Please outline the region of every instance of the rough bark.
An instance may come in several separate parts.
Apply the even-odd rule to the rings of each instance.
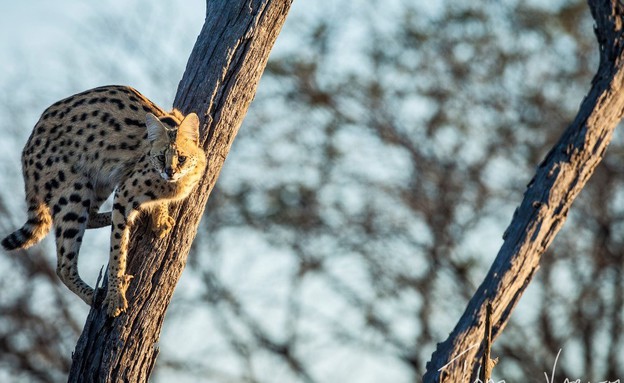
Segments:
[[[190,57],[173,105],[185,113],[193,111],[200,115],[202,142],[208,154],[208,165],[205,176],[195,192],[186,200],[173,208],[172,214],[177,222],[170,235],[161,240],[154,237],[147,225],[142,225],[132,234],[127,273],[135,276],[127,292],[129,307],[127,312],[116,318],[108,318],[104,309],[96,303],[89,313],[83,332],[77,344],[69,377],[69,382],[146,382],[153,369],[158,352],[158,341],[166,310],[182,272],[204,208],[247,109],[255,94],[257,85],[267,61],[269,53],[290,8],[292,0],[207,0],[206,20]],[[96,299],[101,301],[101,292]]]
[[[572,203],[584,186],[601,160],[610,141],[613,131],[621,119],[624,106],[624,93],[621,88],[624,80],[622,31],[624,8],[617,0],[589,0],[590,8],[596,23],[595,29],[600,49],[600,64],[588,94],[582,103],[575,119],[538,167],[535,175],[527,187],[524,197],[503,237],[504,243],[484,280],[468,304],[467,308],[447,340],[439,344],[430,361],[423,379],[424,383],[437,382],[463,382],[474,381],[479,363],[477,355],[483,352],[481,345],[487,302],[492,302],[493,310],[492,339],[501,334],[513,310],[538,268],[541,257],[563,224]]]

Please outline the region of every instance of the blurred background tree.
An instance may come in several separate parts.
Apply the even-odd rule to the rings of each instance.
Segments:
[[[537,164],[575,114],[596,69],[598,50],[587,5],[582,1],[439,1],[435,5],[406,1],[322,1],[295,4],[275,48],[256,97],[209,203],[189,263],[166,320],[154,381],[269,382],[418,382],[437,342],[446,338],[499,248],[503,232]],[[494,371],[494,379],[541,381],[543,371],[551,371],[557,352],[562,349],[556,376],[587,380],[624,378],[621,330],[624,326],[621,269],[624,244],[623,141],[617,132],[604,160],[575,205],[566,225],[545,257],[543,265],[492,352],[501,359]],[[16,134],[11,150],[2,155],[3,183],[0,226],[6,233],[21,217],[19,155],[15,149],[22,146],[30,130],[24,115],[34,122],[45,106],[66,95],[94,86],[119,81],[133,85],[162,105],[169,106],[195,33],[183,14],[145,3],[136,10],[150,9],[136,19],[130,11],[96,14],[79,28],[78,44],[52,92],[27,82],[2,85],[3,132]],[[18,381],[62,382],[87,309],[56,281],[50,247],[43,245],[20,256],[7,254],[0,258],[0,374]],[[81,269],[95,277],[106,258],[107,231],[94,231],[85,250],[98,257],[82,257]],[[156,21],[167,17],[167,30]]]

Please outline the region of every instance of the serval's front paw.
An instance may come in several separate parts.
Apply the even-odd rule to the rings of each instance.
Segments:
[[[107,312],[108,316],[115,317],[119,316],[121,313],[125,312],[128,306],[127,300],[125,294],[129,284],[132,277],[131,275],[125,275],[119,278],[119,282],[116,286],[112,284],[109,287],[106,297],[103,303],[107,308]]]
[[[117,317],[123,312],[125,312],[128,306],[127,301],[124,295],[118,292],[109,291],[106,296],[104,303],[107,307],[107,312],[108,316],[113,317]]]
[[[164,238],[171,230],[176,222],[173,217],[167,215],[163,215],[153,220],[152,225],[152,229],[155,233],[160,239]]]

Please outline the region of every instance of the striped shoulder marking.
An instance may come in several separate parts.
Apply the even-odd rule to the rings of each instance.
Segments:
[[[158,116],[159,117],[167,114],[165,111],[155,104],[149,99],[140,93],[140,92],[133,88],[129,86],[124,86],[123,88],[128,91],[135,97],[142,102],[142,103],[147,105],[152,109],[152,113]],[[132,96],[130,98],[132,101]]]

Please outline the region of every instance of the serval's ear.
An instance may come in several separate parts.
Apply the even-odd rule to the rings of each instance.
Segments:
[[[151,143],[158,140],[167,139],[167,129],[164,125],[155,115],[151,113],[146,113],[146,125],[148,133],[148,139]]]
[[[180,125],[178,129],[178,138],[188,139],[198,144],[199,138],[199,119],[196,113],[189,113],[184,119]]]

